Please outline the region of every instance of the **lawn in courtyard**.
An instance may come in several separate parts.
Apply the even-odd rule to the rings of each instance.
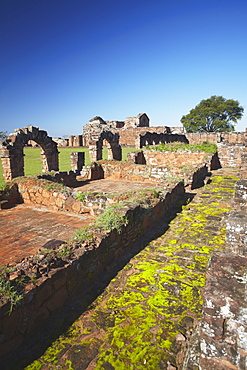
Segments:
[[[24,150],[25,157],[24,158],[24,167],[25,175],[28,176],[32,175],[36,175],[42,172],[42,168],[40,154],[40,148],[25,147]],[[89,152],[88,148],[75,148],[67,147],[65,148],[58,148],[59,152],[59,171],[67,171],[71,170],[70,163],[70,152],[85,152],[85,165],[90,165]],[[122,160],[126,160],[126,154],[135,150],[135,148],[122,148]],[[107,148],[103,147],[103,159],[107,159],[108,154],[107,152]],[[0,167],[0,186],[2,182],[3,184],[2,164]]]

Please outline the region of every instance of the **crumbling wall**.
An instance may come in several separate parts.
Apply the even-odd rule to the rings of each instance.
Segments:
[[[82,135],[72,135],[70,136],[69,137],[68,142],[68,146],[71,147],[78,147],[83,146],[83,142]]]
[[[127,117],[125,121],[125,126],[126,128],[131,127],[149,127],[149,118],[146,113],[141,113],[134,117]]]
[[[73,181],[69,174],[63,173],[59,173],[53,176],[53,180],[51,175],[47,175],[42,178],[29,178],[17,180],[18,191],[19,197],[25,204],[34,206],[41,206],[53,210],[78,214],[90,214],[94,216],[104,212],[106,206],[110,204],[110,200],[103,196],[98,196],[91,194],[83,194],[81,198],[78,198],[76,194],[81,193],[61,184],[66,181],[67,183],[71,182],[70,185],[73,185]],[[54,180],[59,182],[53,182]]]
[[[71,152],[70,155],[70,162],[72,171],[76,172],[80,172],[85,164],[85,153],[83,152]]]
[[[3,175],[5,181],[9,181],[16,177],[23,176],[24,174],[24,156],[23,149],[25,145],[31,140],[35,141],[41,148],[42,171],[46,172],[54,170],[54,171],[58,171],[58,153],[57,144],[52,138],[48,136],[47,132],[39,129],[38,127],[29,126],[22,129],[16,129],[14,133],[10,134],[7,139],[0,143],[0,155],[2,159]]]
[[[102,178],[110,180],[115,180],[134,181],[144,183],[150,186],[150,183],[157,184],[158,186],[165,187],[169,184],[178,181],[184,181],[185,186],[191,185],[192,189],[203,186],[204,185],[204,181],[208,175],[208,165],[210,164],[210,160],[207,162],[203,161],[196,164],[183,167],[184,166],[168,166],[164,165],[153,166],[149,166],[142,164],[122,163],[107,161],[101,161],[96,164],[96,163],[92,166],[85,166],[81,172],[81,176],[87,179],[98,179]]]
[[[221,167],[236,167],[240,168],[242,162],[241,161],[241,156],[243,152],[245,149],[245,143],[234,143],[220,142],[222,143],[217,143],[217,147],[218,155]]]
[[[84,133],[83,137],[84,143],[86,142],[89,148],[89,153],[90,161],[94,162],[102,159],[102,151],[104,143],[107,145],[108,151],[108,160],[122,160],[122,153],[121,146],[119,143],[119,134],[112,131],[110,126],[106,124],[102,118],[97,116],[90,120],[90,123],[84,126]]]
[[[127,160],[134,163],[139,164],[145,164],[149,166],[154,166],[177,167],[186,168],[190,167],[192,168],[200,164],[207,164],[211,169],[211,162],[214,155],[202,152],[174,152],[166,151],[168,152],[152,151],[144,150],[127,154]]]
[[[234,144],[241,144],[246,142],[247,136],[247,132],[211,132],[209,133],[205,132],[203,133],[187,133],[185,134],[190,144],[199,143],[201,143],[205,141],[216,144],[222,142],[224,142]]]
[[[89,121],[90,123],[83,126],[83,132],[82,136],[83,146],[89,147],[90,138],[94,131],[94,124],[104,125],[106,130],[107,129],[115,134],[119,134],[119,144],[122,146],[131,147],[135,147],[135,141],[138,135],[142,135],[147,132],[151,132],[159,134],[164,133],[164,134],[169,133],[179,134],[183,134],[183,127],[169,127],[165,126],[153,127],[149,127],[149,120],[148,116],[144,113],[140,113],[137,117],[129,117],[124,121],[104,121],[101,117],[97,116],[93,118]]]
[[[161,143],[181,142],[189,144],[188,143],[188,141],[185,135],[174,134],[166,133],[167,134],[161,133],[160,134],[153,132],[147,132],[144,134],[140,135],[136,137],[135,144],[135,149],[139,149],[146,146],[147,145],[155,145]]]

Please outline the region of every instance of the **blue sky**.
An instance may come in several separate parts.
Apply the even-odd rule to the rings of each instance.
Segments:
[[[245,114],[236,126],[236,131],[244,131],[247,126],[247,0],[161,0],[0,0],[0,130],[11,132],[16,128],[32,125],[48,131],[49,135],[55,137],[66,135],[81,134],[83,125],[97,114],[106,120],[123,120],[129,116],[135,116],[141,112],[147,112],[152,126],[181,126],[180,119],[202,100],[214,95],[221,95],[228,99],[236,99],[245,109]]]

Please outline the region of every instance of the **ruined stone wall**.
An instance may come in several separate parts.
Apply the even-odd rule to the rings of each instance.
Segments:
[[[117,128],[112,127],[108,128],[114,133],[118,133],[119,135],[119,143],[121,146],[128,147],[135,147],[135,141],[138,136],[138,135],[142,135],[149,131],[152,132],[160,134],[161,133],[168,133],[170,128],[163,126],[159,127],[151,127],[149,128],[145,127],[125,128],[125,127],[117,129]],[[84,125],[83,132],[83,146],[89,147],[90,136],[91,135],[89,129],[91,128],[86,125]]]
[[[78,214],[91,214],[93,217],[105,211],[105,207],[111,202],[105,196],[95,196],[91,194],[85,194],[82,201],[78,200],[76,191],[72,191],[70,188],[63,186],[59,183],[54,183],[50,181],[32,178],[17,180],[18,190],[22,200],[25,204],[42,206],[53,210]],[[61,173],[56,177],[56,181],[64,182],[64,178],[69,183],[66,173]],[[49,176],[43,176],[50,180]]]
[[[58,147],[62,148],[63,147],[67,147],[69,144],[69,139],[57,138],[53,138],[53,142],[54,141],[56,142]]]
[[[236,167],[240,168],[241,164],[241,156],[243,152],[245,149],[245,144],[238,143],[234,143],[220,142],[222,143],[217,143],[217,145],[218,155],[221,167]]]
[[[165,134],[169,133],[169,128],[164,126],[160,126],[162,127],[150,127],[148,128],[144,127],[140,127],[124,129],[114,130],[114,131],[119,133],[120,137],[119,141],[121,146],[128,147],[136,147],[136,140],[138,139],[139,135],[145,135],[147,132],[159,134]]]
[[[222,142],[226,142],[234,144],[239,143],[237,144],[245,143],[247,138],[247,133],[245,132],[227,132],[225,133],[187,133],[185,134],[190,144],[199,143],[201,143],[205,141],[216,144]]]
[[[76,171],[80,172],[82,168],[85,164],[85,153],[83,152],[71,152],[70,155],[70,162],[72,171],[76,172]]]
[[[239,143],[237,144],[245,143],[247,139],[247,133],[245,132],[216,133],[184,133],[183,127],[171,127],[167,126],[147,127],[135,127],[127,126],[122,123],[122,125],[118,125],[113,122],[105,122],[111,127],[111,131],[119,133],[120,137],[120,145],[125,147],[135,147],[136,140],[139,135],[143,135],[148,132],[152,134],[153,133],[159,134],[164,133],[164,134],[169,133],[182,135],[183,134],[185,135],[190,144],[198,143],[202,143],[205,141],[216,144],[222,142],[226,142],[234,144]],[[87,131],[83,129],[83,145],[88,146],[89,139],[89,135]]]
[[[167,144],[165,143],[177,142],[188,143],[188,141],[185,135],[178,134],[162,133],[159,134],[157,133],[146,132],[145,134],[141,135],[138,136],[135,141],[135,149],[139,149],[148,145],[155,145],[160,143]]]
[[[58,154],[57,143],[50,138],[45,130],[41,130],[37,127],[32,126],[28,126],[21,129],[17,129],[7,137],[4,141],[0,142],[0,155],[2,159],[3,175],[5,181],[9,181],[16,177],[23,176],[24,174],[24,156],[23,149],[26,144],[31,140],[36,142],[41,148],[42,172],[48,172],[53,170],[58,172]]]
[[[244,148],[246,149],[242,152],[241,157],[241,169],[240,173],[241,179],[247,179],[247,147]]]
[[[192,166],[203,162],[203,161],[210,164],[211,158],[212,160],[212,155],[201,152],[194,153],[192,152],[164,152],[143,150],[138,152],[128,153],[127,155],[127,159],[129,162],[154,166],[159,166],[163,165],[168,166]],[[231,144],[223,142],[221,143],[217,143],[217,158],[214,158],[214,164],[208,167],[212,169],[216,169],[222,167],[233,167],[240,168],[242,164],[242,157],[246,149],[245,144]],[[207,157],[210,161],[208,162]]]
[[[69,137],[68,142],[68,146],[71,147],[78,147],[83,146],[83,142],[82,135],[72,135],[70,136]]]
[[[117,164],[119,162],[101,161],[93,166],[85,166],[81,172],[82,176],[87,179],[101,179],[135,181],[143,183],[147,183],[147,187],[156,183],[158,186],[165,187],[170,183],[174,183],[183,180],[185,185],[191,185],[192,188],[196,188],[204,185],[204,180],[208,174],[208,164],[204,162],[196,164],[192,166],[183,167],[179,166],[150,166],[139,164],[139,165],[128,163]]]
[[[210,165],[212,158],[212,154],[208,154],[203,152],[170,152],[148,151],[144,150],[143,155],[146,165],[151,166],[158,166],[175,167],[179,166],[180,167],[194,167],[197,165],[204,163],[208,164],[210,169]],[[132,153],[127,153],[127,160],[131,162]]]
[[[12,364],[15,359],[11,353],[24,343],[27,338],[42,325],[60,308],[79,291],[85,292],[91,287],[94,280],[97,277],[108,267],[126,253],[126,249],[131,247],[139,237],[150,230],[181,198],[184,194],[184,188],[181,182],[168,191],[164,199],[159,201],[154,208],[144,209],[138,206],[127,211],[126,216],[133,221],[123,228],[121,234],[114,230],[106,235],[98,236],[98,242],[91,245],[86,243],[77,249],[77,257],[58,267],[55,264],[49,268],[44,267],[43,275],[35,284],[29,284],[26,288],[24,299],[19,305],[14,308],[13,312],[9,315],[10,304],[6,303],[0,307],[0,328],[1,338],[0,347],[1,369],[6,370],[10,369],[9,363]],[[28,261],[26,260],[24,265],[28,266]]]

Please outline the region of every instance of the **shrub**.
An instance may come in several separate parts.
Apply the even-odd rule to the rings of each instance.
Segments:
[[[0,299],[3,298],[5,298],[9,300],[10,302],[10,308],[9,312],[11,313],[13,309],[13,307],[19,303],[23,298],[23,295],[18,293],[18,290],[15,286],[14,288],[14,283],[11,282],[5,279],[4,274],[4,269],[0,270]]]
[[[91,232],[87,231],[87,227],[83,227],[82,229],[76,230],[72,238],[72,241],[78,242],[89,241],[87,242],[92,242],[93,240],[93,234]]]
[[[102,214],[98,216],[98,218],[95,223],[95,226],[105,231],[107,230],[111,231],[115,228],[119,234],[123,225],[127,225],[128,224],[128,220],[125,216],[121,211],[122,206],[119,204],[115,204],[106,209],[106,211]]]
[[[6,191],[8,188],[8,184],[4,182],[0,182],[0,191]]]
[[[77,200],[81,201],[82,202],[86,201],[85,200],[85,194],[81,193],[76,193],[76,195],[75,195]]]

